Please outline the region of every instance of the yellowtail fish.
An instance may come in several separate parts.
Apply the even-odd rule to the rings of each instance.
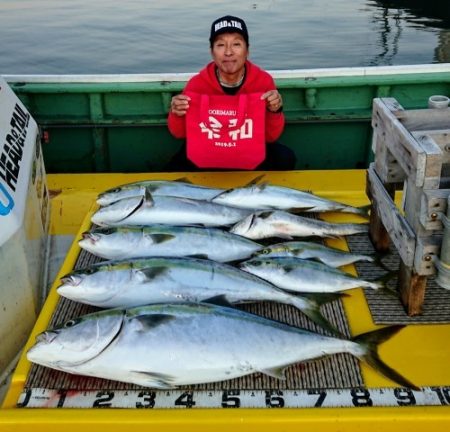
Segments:
[[[236,261],[248,258],[255,252],[264,246],[245,238],[217,228],[188,227],[164,225],[153,225],[142,227],[119,227],[97,228],[83,234],[83,238],[79,242],[80,247],[97,256],[107,259],[124,259],[155,256],[184,256],[206,258],[221,262]]]
[[[178,179],[173,181],[165,180],[147,180],[120,185],[100,193],[97,198],[97,202],[100,206],[104,206],[125,198],[138,197],[144,196],[147,190],[153,196],[171,196],[201,200],[210,200],[225,190],[220,188],[215,188],[193,184],[186,179]]]
[[[338,333],[320,312],[320,305],[337,299],[339,295],[294,295],[277,288],[261,278],[230,265],[210,260],[192,258],[152,257],[123,261],[109,261],[95,264],[83,269],[75,270],[61,279],[62,284],[56,291],[61,295],[72,300],[104,308],[125,307],[132,307],[165,302],[210,302],[226,304],[236,304],[269,301],[292,305],[300,310],[317,323],[333,333]]]
[[[378,345],[396,334],[403,326],[392,326],[364,334],[349,340],[322,335],[260,317],[237,309],[199,303],[189,304],[160,304],[128,309],[110,309],[73,319],[60,326],[41,333],[27,355],[28,361],[69,373],[115,380],[153,388],[173,388],[181,386],[221,381],[244,376],[257,371],[284,380],[284,369],[289,365],[339,353],[348,353],[366,362],[378,372],[402,387],[417,389],[415,385],[382,361],[377,352]]]
[[[364,233],[368,232],[368,224],[364,223],[332,223],[301,216],[292,214],[285,211],[264,211],[252,213],[231,227],[230,232],[236,234],[255,240],[274,237],[288,239],[292,239],[296,237],[308,237],[312,236],[333,238],[360,233]]]
[[[185,198],[161,196],[152,197],[147,191],[144,196],[140,197],[125,198],[106,206],[99,208],[93,215],[91,219],[93,223],[102,226],[121,226],[157,224],[180,225],[225,226],[232,225],[252,212],[246,209],[240,209],[210,202]]]
[[[377,261],[374,257],[367,255],[353,253],[329,247],[322,244],[310,241],[293,241],[274,244],[254,253],[256,257],[266,258],[279,257],[291,257],[303,259],[310,259],[315,260],[332,267],[340,267],[360,261],[374,262]]]
[[[307,192],[291,188],[263,183],[258,184],[251,184],[247,186],[227,190],[212,198],[212,201],[220,204],[233,206],[241,208],[264,210],[293,210],[307,212],[329,212],[331,211],[353,213],[367,217],[367,208],[358,208],[338,202],[326,199]]]
[[[258,257],[243,262],[239,264],[240,268],[268,281],[280,288],[295,292],[316,293],[323,293],[340,292],[359,287],[374,289],[386,289],[385,282],[381,281],[367,281],[356,277],[342,271],[319,262],[289,257],[280,257],[262,258]]]

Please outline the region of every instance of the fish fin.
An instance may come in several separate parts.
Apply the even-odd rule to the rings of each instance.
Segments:
[[[349,296],[348,294],[340,292],[324,293],[307,293],[299,292],[298,295],[309,300],[315,303],[320,306]]]
[[[270,184],[266,181],[261,183],[250,185],[250,187],[254,187],[259,191],[264,191],[268,185]]]
[[[130,320],[137,320],[142,326],[141,331],[148,330],[154,328],[171,320],[175,319],[175,315],[163,314],[147,314],[145,315],[138,315],[129,317]]]
[[[144,371],[129,371],[134,375],[135,375],[138,380],[143,382],[144,385],[149,387],[161,389],[172,389],[177,387],[172,384],[175,378],[166,374],[157,373]]]
[[[178,178],[172,181],[177,182],[192,184],[192,181],[186,177],[180,177],[182,178]]]
[[[337,235],[331,234],[327,234],[323,236],[326,238],[333,239],[344,239],[344,236]]]
[[[306,212],[311,212],[315,210],[315,206],[311,206],[307,207],[295,207],[287,209],[286,211],[292,213],[296,214]]]
[[[186,255],[186,257],[192,258],[203,259],[209,259],[209,256],[206,254],[194,254],[190,255]]]
[[[303,257],[300,259],[304,259],[304,260],[317,262],[325,265],[329,265],[327,263],[327,260],[320,257],[307,257],[303,258]]]
[[[224,294],[220,295],[214,296],[204,300],[202,300],[202,302],[219,306],[229,307],[233,307],[233,305],[227,300],[226,295],[222,295]]]
[[[267,369],[263,369],[258,371],[262,373],[263,373],[271,377],[282,380],[286,380],[286,378],[284,372],[286,368],[286,366],[280,366],[282,367],[278,367]]]
[[[293,240],[293,237],[287,234],[280,233],[273,236],[275,237],[287,240]]]
[[[169,234],[149,234],[145,236],[147,236],[151,238],[155,244],[159,244],[171,240],[175,238],[175,235]]]
[[[143,200],[143,206],[148,207],[153,207],[154,205],[154,201],[150,190],[148,189],[150,188],[145,188]]]
[[[282,266],[282,268],[283,272],[284,270],[284,274],[287,274],[291,272],[296,270],[298,267],[294,265],[286,265]]]
[[[265,211],[254,213],[253,212],[253,217],[257,217],[256,216],[262,219],[267,219],[271,216],[272,216],[275,210],[267,210],[269,211]]]
[[[145,268],[137,270],[134,271],[138,274],[139,274],[143,275],[143,279],[145,279],[141,282],[149,281],[154,279],[161,275],[165,274],[169,270],[168,267],[162,266],[156,266],[158,267]]]
[[[294,296],[292,304],[297,307],[309,318],[315,323],[325,330],[334,335],[342,337],[344,336],[336,327],[331,324],[327,318],[321,313],[320,308],[321,305],[335,300],[342,296],[338,293],[330,293],[333,295],[325,294],[321,296],[309,295],[300,295],[301,298],[298,302],[298,307]],[[306,307],[305,304],[305,299],[306,301]]]
[[[245,187],[253,186],[254,185],[258,183],[265,175],[266,174],[261,174],[253,179],[244,186]]]
[[[145,205],[145,200],[146,202],[145,196],[143,196],[135,208],[127,215],[121,219],[116,222],[121,222],[125,220],[131,216],[138,211],[141,207]],[[146,191],[147,193],[147,189],[145,189]]]
[[[378,346],[385,341],[389,339],[406,326],[402,325],[393,325],[374,331],[362,334],[352,339],[352,341],[358,344],[363,349],[363,353],[355,354],[358,358],[364,361],[381,374],[387,378],[395,382],[403,387],[414,389],[419,391],[421,389],[418,387],[382,361],[378,353]]]

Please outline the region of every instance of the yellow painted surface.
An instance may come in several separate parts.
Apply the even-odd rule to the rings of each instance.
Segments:
[[[0,431],[49,431],[65,429],[64,431],[96,430],[100,427],[113,431],[120,430],[134,431],[143,427],[159,428],[165,431],[182,430],[248,430],[253,427],[262,430],[311,430],[315,432],[328,431],[397,431],[401,428],[413,432],[435,427],[439,430],[450,430],[450,406],[438,407],[366,408],[262,410],[258,409],[220,410],[153,410],[149,411],[52,409],[16,409],[15,405],[24,384],[30,365],[23,355],[12,379],[12,383],[0,413]],[[51,229],[53,234],[79,234],[89,227],[87,213],[95,208],[95,198],[98,192],[124,183],[146,179],[176,179],[185,176],[194,183],[222,187],[240,186],[254,179],[259,173],[241,173],[129,174],[48,175],[49,189],[53,191]],[[450,325],[410,325],[380,347],[380,355],[383,360],[418,386],[450,386]],[[318,171],[279,173],[266,173],[264,179],[272,183],[308,190],[325,197],[357,206],[369,204],[365,192],[365,171]],[[375,329],[362,290],[356,289],[343,301],[352,333],[357,334]],[[46,329],[57,300],[57,278],[42,312],[26,346],[32,346],[36,334]],[[391,387],[396,386],[363,364],[364,381],[367,387]],[[75,241],[59,274],[67,274],[72,268],[79,251],[78,245]],[[325,218],[330,221],[362,221],[359,217],[340,214],[329,214]],[[348,249],[343,240],[330,240],[328,245]],[[354,270],[350,265],[346,270]]]

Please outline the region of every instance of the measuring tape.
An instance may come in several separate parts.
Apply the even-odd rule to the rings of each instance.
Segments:
[[[192,408],[315,408],[352,407],[433,406],[450,406],[450,387],[424,387],[421,391],[417,391],[405,388],[367,388],[361,387],[346,389],[271,390],[199,390],[188,391],[178,390],[96,390],[92,391],[70,390],[58,390],[34,388],[23,392],[18,400],[18,407],[29,408],[128,408],[145,409]]]

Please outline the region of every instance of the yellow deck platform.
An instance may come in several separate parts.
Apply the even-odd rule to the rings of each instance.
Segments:
[[[362,407],[355,408],[237,409],[154,409],[148,410],[106,409],[68,409],[16,408],[16,404],[25,382],[30,366],[24,355],[20,360],[0,413],[0,431],[72,431],[105,429],[135,431],[143,427],[168,431],[175,430],[247,430],[254,428],[260,430],[292,430],[297,429],[320,431],[397,431],[404,428],[411,432],[435,427],[439,430],[450,430],[450,398],[448,392],[450,385],[450,324],[434,325],[415,325],[408,326],[380,348],[380,356],[384,361],[420,387],[447,387],[441,406]],[[174,179],[186,177],[194,183],[213,186],[230,187],[246,184],[261,173],[250,172],[229,173],[155,174],[122,174],[48,175],[48,184],[52,194],[51,235],[78,235],[89,226],[85,216],[91,210],[98,192],[120,184],[146,179]],[[357,206],[369,204],[365,192],[365,171],[361,170],[345,171],[321,171],[266,173],[264,179],[272,183],[308,190],[325,197]],[[358,289],[352,291],[349,297],[344,299],[344,305],[352,335],[375,329],[363,292]],[[56,291],[57,278],[24,351],[33,344],[35,336],[46,328],[58,298]],[[396,385],[362,364],[362,370],[365,386],[369,388],[390,388]],[[68,273],[74,265],[79,249],[75,240],[60,271],[60,275]],[[341,222],[354,220],[355,216],[339,214],[326,215],[327,220]],[[329,240],[329,246],[347,248],[344,240]]]

